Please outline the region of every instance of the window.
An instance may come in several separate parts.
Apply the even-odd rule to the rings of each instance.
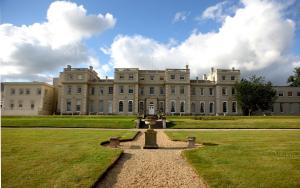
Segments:
[[[66,111],[71,111],[71,99],[67,99],[66,103],[67,109]]]
[[[192,95],[196,95],[196,88],[194,87],[192,87],[191,92]]]
[[[10,109],[13,109],[14,107],[14,101],[10,101]]]
[[[204,94],[204,88],[200,88],[200,95],[203,96]]]
[[[300,96],[300,91],[298,91],[297,94],[297,96]]]
[[[288,96],[293,96],[293,95],[292,91],[288,91]]]
[[[235,88],[232,88],[232,95],[235,95]]]
[[[184,90],[184,86],[180,86],[180,94],[184,94],[185,93]]]
[[[19,89],[19,93],[21,96],[24,92],[24,90],[23,89]]]
[[[113,87],[111,86],[107,89],[109,89],[108,92],[108,94],[113,94]]]
[[[133,110],[133,101],[131,100],[129,101],[128,102],[128,112],[132,112]]]
[[[278,91],[278,96],[284,96],[284,95],[283,91]]]
[[[122,74],[120,74],[119,77],[120,80],[123,80],[124,79],[124,75]]]
[[[89,112],[93,113],[94,111],[95,113],[94,103],[93,99],[92,101],[91,99],[89,102],[89,109],[90,107]]]
[[[160,79],[161,81],[165,79],[164,78],[163,76],[160,76]]]
[[[185,112],[185,102],[183,101],[181,101],[180,106],[180,112]]]
[[[78,80],[82,80],[83,78],[83,74],[82,76],[81,74],[77,76]]]
[[[205,113],[205,106],[204,102],[200,102],[200,113]]]
[[[222,89],[222,93],[223,97],[225,95],[227,95],[227,88],[223,87]]]
[[[235,113],[237,112],[237,103],[238,102],[234,101],[232,103],[232,112]]]
[[[73,75],[71,74],[68,75],[69,80],[72,80],[73,79]]]
[[[72,87],[70,86],[68,86],[67,90],[67,94],[71,94],[72,92]],[[39,92],[39,91],[38,90],[38,92]]]
[[[173,75],[170,75],[171,80],[174,80],[175,78],[175,74],[171,74]]]
[[[171,94],[175,94],[175,86],[171,86]]]
[[[99,89],[99,94],[102,95],[104,94],[104,89],[105,88],[101,87]]]
[[[91,87],[91,95],[94,95],[95,93],[95,87]]]
[[[160,112],[164,112],[164,103],[165,102],[161,101],[159,103],[159,110]]]
[[[231,76],[231,80],[235,80],[235,76]]]
[[[81,109],[81,99],[77,99],[76,104],[76,110],[78,113]]]
[[[149,89],[149,93],[150,95],[154,95],[155,91],[154,93],[154,87],[150,87]]]
[[[154,75],[150,75],[150,80],[154,80]]]
[[[129,94],[133,94],[134,91],[132,86],[129,86],[128,91]]]
[[[140,77],[140,80],[144,80],[144,77]]]
[[[213,113],[214,111],[214,104],[215,103],[211,102],[209,104],[209,113]]]
[[[78,86],[77,89],[77,93],[80,94],[81,92],[81,87]]]
[[[119,112],[123,112],[123,101],[119,101]]]
[[[223,74],[222,79],[223,80],[225,80],[225,76]]]
[[[41,88],[38,88],[37,90],[37,94],[40,95],[41,95]]]
[[[104,111],[104,104],[103,100],[99,100],[99,112],[103,113]]]
[[[29,95],[30,93],[30,89],[27,88],[26,91],[26,95]]]
[[[195,113],[196,109],[196,107],[195,103],[192,103],[191,105],[191,109],[192,113]]]
[[[184,80],[185,78],[185,76],[184,75],[180,75],[180,80]]]
[[[164,88],[162,87],[160,87],[160,95],[163,95],[164,93]]]
[[[10,92],[12,96],[13,95],[15,94],[15,89],[13,88],[9,91],[12,91]]]
[[[129,80],[133,80],[134,77],[133,74],[129,74]]]
[[[213,96],[213,88],[209,88],[209,95],[212,96]]]
[[[144,95],[144,87],[141,87],[140,90],[140,94],[143,95]]]
[[[283,113],[283,103],[280,103],[280,112]]]
[[[293,113],[293,103],[289,103],[289,112],[292,113]]]
[[[33,101],[32,101],[30,106],[31,108],[32,111],[35,107],[35,105]]]
[[[23,107],[23,105],[22,101],[19,101],[19,106],[18,104],[19,108],[21,108]]]
[[[175,101],[171,101],[171,113],[175,113]]]
[[[144,103],[145,102],[141,101],[139,103],[139,113],[144,113]]]
[[[124,93],[124,87],[123,86],[119,86],[119,93],[122,94]]]
[[[224,101],[222,106],[223,108],[223,113],[227,113],[227,101]]]

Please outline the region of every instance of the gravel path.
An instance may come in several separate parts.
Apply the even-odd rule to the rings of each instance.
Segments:
[[[121,146],[124,150],[124,155],[113,168],[108,173],[105,177],[97,186],[98,188],[119,187],[129,188],[146,187],[171,187],[169,188],[182,187],[193,188],[206,187],[199,177],[189,164],[181,157],[181,151],[187,146],[187,142],[174,142],[168,139],[164,132],[158,129],[157,139],[160,149],[148,150],[150,149],[142,149],[144,142],[144,133],[140,134],[134,141],[121,143]]]

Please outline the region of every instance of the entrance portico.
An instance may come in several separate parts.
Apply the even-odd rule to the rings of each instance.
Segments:
[[[146,114],[149,115],[156,115],[157,113],[157,99],[155,98],[149,98],[151,99],[146,99]]]

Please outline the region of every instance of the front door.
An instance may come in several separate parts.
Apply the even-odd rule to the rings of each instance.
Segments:
[[[154,106],[155,105],[151,104],[150,103],[149,107],[148,111],[149,109],[149,115],[154,115]]]

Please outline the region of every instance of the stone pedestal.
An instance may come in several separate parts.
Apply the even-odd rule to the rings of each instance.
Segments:
[[[192,148],[196,146],[195,145],[196,137],[188,137],[187,141],[188,139],[188,148]]]
[[[140,126],[141,119],[137,119],[136,122],[136,127],[137,129],[141,127]]]
[[[164,129],[168,128],[166,126],[166,119],[163,119],[162,122],[163,129]]]
[[[157,132],[152,129],[148,129],[145,133],[145,144],[143,148],[146,149],[156,149],[158,148],[157,141]]]
[[[109,146],[112,147],[116,148],[117,147],[120,145],[120,142],[118,137],[111,137],[110,140]]]

